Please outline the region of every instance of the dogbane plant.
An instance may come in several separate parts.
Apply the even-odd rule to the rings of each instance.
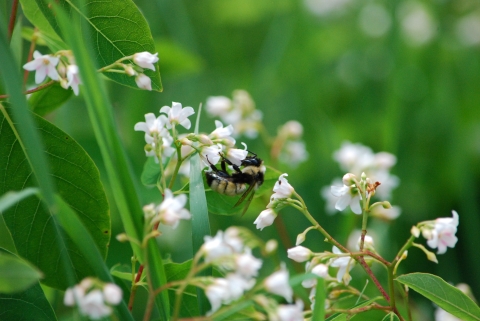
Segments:
[[[407,295],[409,287],[421,293],[453,315],[464,317],[469,307],[463,306],[463,312],[455,309],[456,294],[450,285],[436,276],[416,274],[398,275],[398,268],[402,261],[406,260],[409,249],[415,247],[424,252],[428,260],[438,263],[436,255],[416,240],[421,235],[426,239],[428,247],[436,249],[438,255],[446,253],[448,247],[453,248],[457,242],[456,234],[459,221],[459,216],[456,211],[452,211],[452,217],[439,218],[429,221],[422,221],[412,227],[410,237],[398,251],[393,260],[389,261],[376,251],[373,237],[367,234],[368,221],[376,207],[381,207],[387,211],[393,207],[388,201],[371,201],[381,185],[381,182],[373,180],[364,173],[359,177],[351,173],[344,174],[341,186],[331,186],[331,194],[336,200],[335,209],[342,211],[349,207],[353,213],[362,216],[361,231],[357,236],[357,242],[353,248],[343,245],[327,232],[309,211],[304,201],[287,179],[287,173],[281,175],[273,189],[273,193],[266,209],[262,211],[254,223],[258,229],[262,230],[271,225],[278,216],[281,209],[290,206],[301,212],[311,225],[297,236],[295,247],[288,249],[287,254],[291,260],[301,263],[306,263],[305,271],[324,280],[327,299],[324,303],[326,314],[342,313],[350,316],[374,309],[383,311],[387,314],[394,314],[400,320],[411,320],[411,312],[401,313],[397,299],[398,294]],[[375,298],[369,298],[359,290],[350,285],[352,278],[351,272],[356,266],[360,267],[374,284],[380,296]],[[307,239],[307,233],[314,230],[318,231],[332,247],[330,251],[319,252],[300,245]],[[311,308],[304,311],[305,315],[313,315],[316,296],[316,279],[302,281],[303,286],[310,289]],[[364,300],[363,304],[345,310],[341,302],[352,295]],[[387,271],[388,279],[387,284],[382,284],[372,268],[373,264],[379,264]],[[436,292],[440,288],[446,293],[440,299]],[[467,300],[478,312],[478,307],[468,298],[462,298]],[[428,284],[433,277],[439,284],[432,285]],[[330,270],[336,270],[336,277],[330,276]]]

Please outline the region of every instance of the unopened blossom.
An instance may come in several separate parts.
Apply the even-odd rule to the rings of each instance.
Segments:
[[[75,95],[78,96],[79,92],[79,84],[81,84],[81,81],[79,77],[79,69],[77,65],[69,65],[67,68],[67,81],[68,79],[67,88],[71,87]]]
[[[275,315],[271,316],[270,319],[272,321],[302,321],[304,320],[303,311],[304,306],[303,305],[303,301],[297,299],[296,304],[292,304],[284,305],[285,304],[278,305]]]
[[[328,266],[325,264],[316,264],[312,269],[311,266],[312,262],[307,262],[306,265],[306,269],[305,267],[306,272],[310,272],[317,275],[322,278],[326,278],[329,276],[328,271]],[[302,286],[306,288],[310,288],[316,286],[317,282],[315,278],[311,278],[313,279],[307,279],[303,281],[302,282]]]
[[[167,124],[167,128],[171,128],[173,124],[178,124],[182,125],[185,129],[190,129],[191,125],[191,121],[187,118],[195,113],[194,112],[193,108],[189,106],[183,108],[181,103],[176,102],[172,102],[172,107],[164,106],[160,109],[160,113],[164,113],[167,114],[169,122]]]
[[[279,131],[279,135],[281,135],[287,138],[292,139],[300,139],[303,134],[303,126],[298,121],[292,120],[284,124]]]
[[[133,55],[133,59],[134,63],[143,68],[146,68],[155,71],[155,68],[153,64],[157,62],[159,58],[158,57],[158,53],[152,54],[148,52],[141,52]]]
[[[272,196],[273,199],[281,199],[288,198],[293,194],[294,190],[294,188],[289,184],[287,178],[286,180],[287,173],[283,173],[285,174],[281,174],[279,178],[275,184],[273,189],[274,193]]]
[[[273,210],[269,208],[260,213],[260,214],[254,222],[256,226],[256,228],[262,230],[266,227],[272,225],[272,224],[277,216],[277,213]]]
[[[351,280],[351,275],[350,277],[349,271],[353,268],[354,262],[354,260],[347,256],[342,256],[344,257],[340,257],[333,259],[330,265],[333,267],[338,267],[339,269],[337,273],[337,281],[342,283],[342,279],[346,286],[347,285],[348,285]],[[345,254],[339,250],[336,246],[333,246],[333,253],[338,254]]]
[[[103,294],[106,302],[110,304],[115,305],[119,304],[122,300],[122,291],[116,284],[110,283],[108,283],[104,285],[103,290]]]
[[[299,164],[307,160],[309,155],[306,149],[305,142],[301,141],[287,141],[282,149],[279,157],[282,162],[287,164],[291,166],[291,167],[295,167]]]
[[[35,76],[35,83],[37,84],[41,83],[45,80],[46,76],[50,77],[53,80],[58,81],[60,77],[56,69],[59,62],[59,58],[49,55],[42,55],[39,51],[35,50],[33,57],[34,59],[23,66],[24,69],[30,71],[36,71]]]
[[[459,222],[459,217],[457,211],[452,211],[453,217],[451,218],[437,218],[434,222],[434,226],[430,233],[426,233],[422,230],[424,237],[427,235],[427,243],[429,247],[433,248],[438,248],[437,254],[444,254],[449,246],[450,247],[453,248],[458,240],[456,236],[455,236]]]
[[[174,229],[178,226],[180,219],[186,220],[191,218],[190,212],[186,209],[184,207],[187,201],[187,198],[185,194],[178,195],[177,197],[174,197],[172,192],[168,188],[165,191],[165,197],[163,201],[159,206],[158,210],[160,222],[166,225],[172,226]]]
[[[393,206],[390,208],[385,208],[382,206],[376,206],[371,209],[370,216],[375,217],[386,220],[393,220],[399,217],[401,213],[401,208],[398,206]]]
[[[361,214],[362,210],[360,205],[360,201],[361,197],[359,191],[355,186],[351,186],[343,185],[342,187],[336,186],[331,186],[331,192],[334,196],[338,198],[337,203],[336,201],[335,207],[337,210],[342,211],[349,205],[351,209],[355,214]]]
[[[274,294],[279,295],[285,298],[288,302],[292,302],[293,291],[289,283],[289,273],[286,268],[285,264],[281,264],[281,269],[275,272],[269,276],[264,280],[264,284],[267,291]]]
[[[151,83],[151,79],[149,77],[142,73],[140,73],[135,77],[135,81],[137,85],[140,89],[143,89],[151,91],[152,89]]]
[[[297,262],[304,262],[310,259],[312,255],[313,254],[311,250],[302,246],[297,246],[295,247],[287,250],[288,255],[288,259],[289,258]]]
[[[219,142],[219,141],[223,144],[227,146],[231,146],[235,145],[235,140],[231,135],[233,134],[234,130],[232,125],[228,125],[227,127],[223,127],[223,123],[217,120],[215,122],[216,129],[208,136],[214,141]]]

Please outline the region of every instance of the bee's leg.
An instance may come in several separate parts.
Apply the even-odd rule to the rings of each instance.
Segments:
[[[221,165],[222,170],[225,172],[228,172],[226,171],[226,167],[225,163],[226,163],[224,158],[222,158]]]
[[[214,172],[218,172],[219,171],[217,167],[216,169],[216,166],[209,161],[208,156],[207,154],[206,157],[206,158],[208,162],[210,165],[210,167]]]
[[[221,153],[218,154],[222,157],[222,168],[225,172],[226,171],[225,167],[225,163],[226,163],[231,166],[232,166],[235,171],[239,173],[243,173],[242,172],[238,166],[234,164],[229,160]]]

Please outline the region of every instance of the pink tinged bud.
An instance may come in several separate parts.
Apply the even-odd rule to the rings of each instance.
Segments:
[[[256,224],[256,228],[262,230],[266,227],[272,225],[272,224],[277,216],[277,212],[276,214],[272,209],[267,209],[263,211],[262,211],[255,221],[254,220],[254,224]]]
[[[155,71],[155,68],[153,64],[157,62],[159,59],[158,57],[158,53],[153,54],[153,55],[148,52],[142,52],[134,54],[133,59],[134,63],[143,68],[149,69]]]
[[[142,73],[140,73],[135,79],[135,81],[137,85],[139,88],[151,91],[152,89],[151,83],[151,79],[149,77]]]
[[[348,173],[343,176],[342,180],[344,184],[345,185],[349,186],[355,184],[356,175],[355,177],[355,175],[351,173]]]
[[[291,259],[297,262],[304,262],[308,260],[309,260],[312,255],[312,253],[309,249],[302,246],[297,246],[288,250],[287,249],[288,257]]]

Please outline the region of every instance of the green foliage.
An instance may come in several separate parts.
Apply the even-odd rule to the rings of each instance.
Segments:
[[[7,254],[4,252],[0,252],[0,293],[7,294],[17,293],[24,291],[39,281],[42,276],[42,273],[28,262],[11,254]]]
[[[460,290],[449,284],[439,277],[434,275],[423,273],[410,273],[396,278],[397,281],[409,287],[424,296],[449,313],[465,321],[480,320],[480,309],[476,303]]]
[[[50,165],[51,177],[58,188],[60,194],[77,212],[95,241],[104,258],[106,256],[110,235],[110,223],[109,208],[97,168],[88,155],[71,137],[41,117],[35,116],[36,125],[47,148],[43,151]],[[18,253],[40,268],[46,276],[42,282],[50,286],[63,289],[68,286],[69,282],[64,269],[68,266],[73,265],[77,271],[77,281],[93,273],[91,267],[86,262],[81,252],[70,240],[66,239],[70,261],[68,265],[58,259],[64,251],[56,242],[57,236],[56,227],[51,218],[52,214],[37,196],[32,195],[22,200],[15,206],[5,211],[3,215],[15,243]],[[0,147],[1,159],[7,161],[1,166],[0,173],[5,178],[0,185],[0,194],[13,190],[17,190],[31,186],[37,186],[21,140],[7,115],[1,114],[0,119],[1,126],[0,139]]]
[[[41,91],[36,92],[31,95],[28,101],[30,107],[32,111],[41,116],[43,116],[62,106],[71,96],[73,92],[70,88],[67,90],[61,87],[60,83],[56,82],[51,86]]]
[[[97,68],[107,66],[124,57],[140,52],[147,51],[151,53],[155,53],[155,46],[147,22],[134,3],[130,0],[120,0],[108,2],[99,2],[92,0],[85,1],[84,5],[80,6],[81,1],[68,1],[62,0],[55,3],[71,15],[77,15],[84,22],[88,29],[84,40],[89,42],[94,50]],[[66,39],[64,34],[59,27],[57,16],[47,0],[36,0],[38,7],[53,28],[62,39]],[[116,73],[107,73],[106,76],[119,83],[133,88],[138,89],[133,77]],[[152,89],[159,91],[163,90],[160,78],[160,73],[157,66],[156,71],[145,70],[145,74],[152,80]]]
[[[397,315],[393,312],[391,312],[385,316],[382,320],[383,321],[400,321],[400,320]]]

